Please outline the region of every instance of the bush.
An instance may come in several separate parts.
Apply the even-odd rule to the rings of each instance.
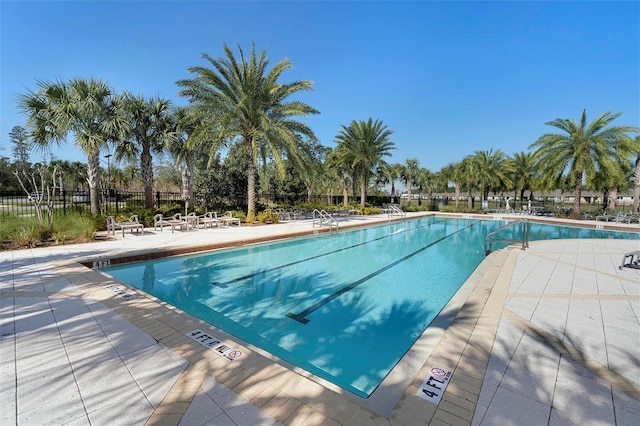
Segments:
[[[28,247],[26,248],[34,247],[39,240],[40,239],[36,238],[35,225],[25,225],[15,230],[12,236],[13,241],[16,246],[21,247]]]
[[[100,225],[106,229],[106,216],[99,216],[95,218],[88,214],[74,213],[70,213],[65,215],[57,216],[54,222],[52,233],[54,237],[54,241],[58,240],[58,244],[60,239],[63,243],[69,240],[77,242],[78,241],[82,242],[92,240],[95,238],[96,231]]]
[[[464,206],[460,205],[458,209],[455,208],[455,205],[443,206],[439,208],[439,211],[445,213],[479,213],[480,209],[477,208],[473,209],[468,209],[465,202]]]
[[[365,207],[363,211],[363,214],[366,215],[376,215],[381,213],[381,209],[376,207]]]
[[[424,203],[421,205],[415,205],[403,206],[404,211],[409,212],[431,211],[431,207],[430,203]]]
[[[29,218],[7,217],[0,222],[0,242],[3,246],[11,248],[20,248],[33,247],[49,240],[53,234],[53,230],[49,226],[40,224],[36,218]]]
[[[267,223],[278,223],[280,219],[280,214],[276,213],[271,210],[266,210],[262,212],[261,212],[257,215],[256,219],[258,222]]]

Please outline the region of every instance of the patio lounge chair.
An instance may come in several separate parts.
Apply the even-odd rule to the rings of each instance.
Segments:
[[[153,224],[154,230],[156,230],[160,229],[160,231],[162,231],[164,226],[171,226],[171,224],[167,219],[166,220],[162,214],[156,214],[153,218]]]
[[[232,213],[231,211],[227,211],[224,216],[219,217],[220,222],[226,226],[227,227],[228,227],[233,224],[235,224],[240,227],[241,223],[241,222],[239,218],[233,217]]]
[[[220,227],[220,221],[217,216],[217,212],[207,212],[201,219],[200,217],[200,223],[203,223],[205,230],[208,226],[215,227],[213,226]]]
[[[633,251],[635,252],[626,253],[623,257],[621,264],[619,267],[620,271],[625,267],[636,269],[640,269],[640,251]]]
[[[170,225],[172,229],[172,233],[177,227],[181,230],[186,227],[186,230],[189,230],[190,224],[189,220],[185,217],[184,217],[179,213],[175,213],[172,218],[167,221]]]
[[[596,216],[596,221],[603,221],[608,222],[613,221],[615,220],[615,216],[607,214],[603,214],[603,215]]]
[[[192,228],[196,228],[200,225],[201,217],[196,214],[195,212],[191,212],[185,216],[182,216],[182,220],[187,222],[190,227]]]
[[[115,231],[121,229],[124,238],[125,235],[125,230],[130,229],[132,233],[135,229],[137,234],[141,229],[144,234],[144,225],[138,221],[138,215],[132,215],[127,222],[117,222],[113,216],[107,216],[107,232],[111,231],[115,236]]]
[[[616,214],[615,218],[615,222],[618,223],[625,223],[629,224],[634,223],[638,223],[639,221],[638,216],[631,213],[622,213],[620,212]]]
[[[162,214],[156,214],[153,219],[154,230],[158,230],[162,231],[165,226],[170,226],[173,234],[174,228],[180,228],[187,227],[188,230],[188,222],[182,220],[181,214],[176,214],[170,219],[165,218]]]

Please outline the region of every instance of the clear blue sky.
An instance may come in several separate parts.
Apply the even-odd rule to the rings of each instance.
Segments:
[[[323,144],[332,147],[338,130],[352,120],[380,119],[390,129],[397,148],[388,162],[402,162],[415,156],[422,166],[434,171],[478,150],[501,149],[509,154],[525,150],[541,135],[553,129],[544,124],[556,118],[578,119],[584,108],[590,120],[607,110],[624,114],[613,123],[640,126],[640,3],[636,1],[576,2],[483,2],[293,2],[129,1],[45,2],[1,0],[0,4],[1,24],[1,100],[0,155],[12,157],[8,134],[13,126],[27,123],[16,107],[17,94],[36,89],[36,80],[65,80],[75,77],[103,78],[118,92],[163,96],[181,105],[186,101],[177,97],[176,80],[190,77],[187,67],[207,64],[201,57],[202,52],[220,58],[224,42],[236,50],[239,43],[247,52],[254,40],[258,50],[266,49],[272,65],[286,56],[295,67],[283,74],[283,81],[311,80],[315,91],[303,94],[302,99],[322,113],[306,120]],[[53,152],[56,158],[85,162],[85,156],[69,142]],[[32,154],[32,161],[39,161],[39,154]]]

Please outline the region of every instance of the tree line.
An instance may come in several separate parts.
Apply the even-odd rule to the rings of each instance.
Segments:
[[[301,93],[312,90],[312,81],[281,82],[283,73],[293,65],[285,58],[271,67],[265,50],[258,53],[253,44],[248,55],[239,45],[237,54],[224,44],[224,56],[217,58],[203,54],[206,65],[187,68],[193,78],[178,80],[179,95],[189,101],[187,106],[174,106],[168,99],[117,92],[102,80],[77,78],[66,81],[38,81],[36,90],[19,95],[18,108],[27,115],[26,127],[15,127],[9,137],[14,145],[15,170],[18,176],[26,170],[25,152],[32,146],[44,148],[64,142],[69,135],[87,157],[86,164],[74,165],[85,170],[71,173],[85,180],[89,188],[92,214],[98,214],[104,170],[99,164],[103,152],[114,152],[114,161],[129,164],[125,171],[118,169],[114,177],[128,176],[141,183],[147,209],[153,207],[154,175],[154,158],[168,154],[174,161],[184,199],[194,206],[194,186],[213,197],[223,192],[246,196],[247,220],[255,219],[258,198],[272,199],[274,182],[305,195],[342,193],[343,203],[359,192],[361,207],[365,205],[368,193],[390,186],[392,199],[397,198],[396,185],[401,180],[406,186],[410,203],[413,191],[430,194],[454,186],[456,203],[463,191],[468,195],[468,209],[473,208],[474,192],[479,191],[486,200],[489,193],[515,192],[522,201],[527,191],[561,189],[575,194],[573,213],[579,216],[581,192],[584,188],[603,192],[606,199],[614,203],[619,191],[634,190],[634,211],[638,212],[640,195],[640,131],[637,127],[611,124],[622,114],[606,112],[589,122],[585,110],[577,121],[558,118],[547,123],[554,131],[543,135],[530,145],[530,151],[508,155],[500,150],[477,151],[437,171],[428,171],[414,158],[395,164],[387,161],[395,147],[391,130],[380,119],[356,120],[341,126],[335,138],[335,148],[324,147],[302,119],[320,112],[301,100]],[[224,181],[224,191],[218,186]]]

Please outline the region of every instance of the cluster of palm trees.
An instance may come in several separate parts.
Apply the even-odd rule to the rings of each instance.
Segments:
[[[360,202],[363,207],[372,184],[391,184],[391,197],[396,198],[396,183],[400,178],[405,182],[410,202],[413,189],[430,192],[454,182],[457,200],[462,190],[467,191],[471,209],[474,191],[480,191],[485,199],[490,192],[501,193],[514,190],[523,198],[525,190],[565,188],[576,194],[575,212],[580,213],[579,199],[583,186],[608,191],[611,196],[628,186],[635,171],[636,211],[640,186],[640,140],[632,135],[639,133],[637,127],[608,125],[621,114],[606,112],[588,124],[585,111],[578,123],[568,119],[557,119],[547,124],[563,131],[544,135],[529,147],[534,151],[517,153],[510,157],[500,150],[479,151],[434,173],[420,167],[417,158],[408,159],[405,164],[390,164],[384,160],[396,146],[390,139],[393,132],[379,120],[353,121],[339,130],[334,150],[320,145],[313,131],[299,119],[319,112],[299,99],[298,93],[313,90],[311,81],[280,82],[283,73],[293,65],[285,58],[270,68],[265,51],[257,53],[253,44],[248,55],[238,46],[238,56],[225,44],[222,58],[202,55],[209,66],[195,66],[187,69],[194,77],[177,81],[180,95],[190,101],[186,107],[174,107],[168,99],[116,92],[100,79],[76,79],[55,82],[37,81],[37,91],[30,91],[19,98],[19,106],[27,116],[27,127],[31,141],[42,147],[64,142],[70,133],[75,143],[87,156],[87,180],[91,195],[91,212],[99,213],[100,157],[105,150],[116,152],[116,160],[138,161],[148,209],[153,206],[153,155],[167,152],[181,164],[183,197],[193,202],[193,176],[198,161],[207,156],[210,163],[225,150],[238,149],[243,153],[247,179],[247,220],[255,219],[257,201],[256,182],[260,175],[260,160],[264,166],[268,160],[282,175],[293,167],[309,192],[327,193],[339,181],[346,205],[350,188],[360,187]]]
[[[73,134],[75,144],[87,154],[86,177],[90,192],[92,214],[97,214],[99,206],[100,163],[101,153],[110,146],[115,147],[117,159],[139,159],[145,190],[148,194],[147,204],[152,205],[152,187],[153,183],[151,151],[160,149],[174,135],[175,121],[169,109],[169,102],[161,99],[147,99],[127,93],[117,95],[105,82],[95,79],[78,79],[63,82],[38,81],[38,91],[22,95],[19,100],[19,107],[28,114],[28,128],[33,143],[45,148],[50,144],[64,142],[68,134]]]
[[[573,215],[581,215],[580,204],[584,187],[597,191],[602,191],[610,209],[614,210],[618,191],[634,188],[634,211],[639,211],[640,191],[640,137],[638,128],[630,126],[610,126],[611,122],[622,114],[607,112],[602,114],[589,124],[584,110],[579,121],[559,118],[545,124],[560,130],[560,132],[544,134],[529,147],[532,151],[515,153],[511,157],[500,150],[481,150],[465,157],[460,162],[447,165],[435,173],[420,167],[417,158],[406,159],[405,164],[391,164],[380,169],[379,182],[391,185],[391,196],[395,197],[395,184],[399,179],[406,184],[409,204],[412,199],[412,190],[416,187],[420,190],[419,200],[425,190],[429,193],[448,187],[450,182],[454,183],[456,208],[462,191],[466,191],[467,209],[473,209],[474,194],[479,191],[483,200],[488,200],[489,193],[504,194],[514,191],[514,197],[524,201],[526,191],[545,191],[559,189],[574,194]]]

